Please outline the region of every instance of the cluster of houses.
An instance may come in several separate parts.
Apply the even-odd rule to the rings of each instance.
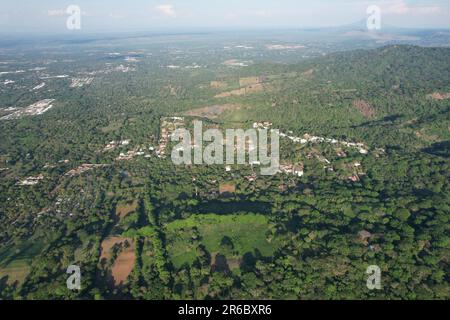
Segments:
[[[274,44],[269,44],[265,47],[269,50],[291,50],[302,49],[306,47],[304,45],[294,44],[290,45]]]
[[[125,73],[132,72],[136,71],[136,68],[135,67],[125,66],[121,64],[119,66],[114,69],[114,71],[122,72]]]
[[[167,148],[170,141],[171,136],[177,128],[184,127],[184,118],[180,117],[162,117],[161,120],[161,126],[159,142],[156,148],[152,146],[148,147],[148,151],[154,152],[158,158],[165,158],[167,153]],[[139,147],[132,149],[125,152],[121,152],[115,160],[118,161],[127,161],[132,159],[137,156],[143,156],[146,158],[150,158],[153,156],[148,152],[147,153],[147,148]],[[111,141],[104,147],[103,151],[105,152],[113,150],[119,147],[125,147],[131,145],[131,140],[129,139],[118,141]]]
[[[107,151],[114,150],[116,147],[121,146],[128,146],[131,142],[131,140],[127,139],[126,140],[118,141],[112,141],[108,143],[105,147],[103,151],[105,152]]]
[[[31,176],[17,183],[18,185],[23,186],[32,186],[37,185],[40,181],[44,179],[44,176],[41,174],[37,176]]]
[[[303,164],[283,164],[281,165],[280,166],[280,172],[285,173],[289,175],[296,175],[294,176],[302,177],[304,174],[304,168]]]
[[[223,61],[223,65],[231,67],[247,67],[254,62],[250,61],[243,61],[235,59],[230,59],[232,60],[228,60],[224,62]]]
[[[91,84],[94,79],[95,78],[89,77],[85,77],[87,78],[74,78],[70,80],[72,81],[70,87],[73,88],[80,88],[86,85],[87,85]]]
[[[348,177],[348,180],[352,182],[359,182],[361,176],[365,175],[365,173],[363,171],[361,162],[357,161],[351,165],[353,170],[353,174],[352,175]]]
[[[253,128],[256,129],[265,129],[267,130],[271,128],[273,124],[274,123],[268,122],[254,122],[253,124]]]
[[[170,141],[172,135],[177,129],[185,126],[184,117],[161,117],[161,127],[159,140],[159,144],[156,150],[156,153],[159,158],[165,158],[167,151],[167,147]]]
[[[145,150],[143,147],[138,147],[131,150],[129,150],[125,152],[121,152],[118,157],[116,157],[115,161],[127,161],[132,159],[136,156],[143,156],[146,158],[150,158],[153,156]],[[105,152],[113,150],[119,147],[125,147],[130,145],[132,140],[128,139],[124,139],[126,140],[116,141],[112,141],[110,142],[104,147],[103,152]],[[147,149],[152,152],[156,149],[151,146]]]
[[[286,138],[290,140],[295,143],[305,144],[308,143],[322,143],[339,144],[351,148],[357,148],[361,154],[368,154],[368,149],[364,143],[357,143],[344,141],[340,141],[336,139],[331,138],[327,138],[305,134],[301,137],[294,136],[292,131],[288,131],[287,133],[280,132],[280,137]],[[273,124],[270,122],[253,122],[253,129],[265,129],[267,130],[271,128]]]
[[[99,168],[109,166],[105,164],[84,164],[80,166],[67,172],[65,175],[66,176],[70,177],[74,177],[86,172],[95,168]]]
[[[43,168],[45,169],[49,169],[56,168],[58,164],[69,164],[70,162],[70,160],[66,159],[62,159],[64,160],[59,160],[57,163],[57,164],[46,163]]]
[[[116,161],[127,161],[132,159],[136,156],[146,156],[144,157],[149,158],[152,156],[150,155],[145,153],[143,149],[141,148],[137,150],[130,150],[125,153],[123,152],[122,151],[116,159]]]
[[[307,143],[328,143],[337,145],[338,144],[351,148],[357,148],[360,154],[368,154],[368,148],[362,143],[357,143],[344,141],[340,141],[336,139],[320,137],[316,136],[312,136],[308,134],[303,135],[303,137],[299,137],[293,136],[291,131],[289,134],[280,132],[280,136],[287,138],[296,143],[306,144]]]
[[[250,182],[253,182],[257,180],[257,175],[258,174],[254,173],[253,174],[243,177]]]
[[[185,127],[185,119],[182,117],[161,117],[161,127],[159,140],[157,148],[149,147],[149,150],[155,153],[158,158],[166,158],[168,146],[172,135],[177,129]],[[280,133],[280,136],[288,139],[296,143],[306,144],[307,143],[328,143],[345,146],[351,148],[357,148],[361,154],[368,154],[367,147],[362,143],[357,143],[342,141],[335,139],[325,138],[306,134],[301,137],[294,136],[290,130],[288,133]],[[305,174],[303,164],[285,164],[280,165],[279,173],[283,173],[294,176],[301,177]],[[152,156],[142,149],[137,148],[121,153],[115,160],[122,161],[130,160],[136,156],[144,156],[149,159]],[[112,150],[120,146],[129,146],[131,141],[130,139],[119,141],[112,141],[105,146],[104,151]],[[253,129],[270,129],[274,125],[270,122],[265,121],[263,122],[253,122]],[[359,181],[359,170],[354,170],[357,173],[347,178],[355,182]],[[332,163],[324,157],[319,155],[315,155],[318,160],[328,165]],[[249,181],[255,181],[257,178],[256,174],[245,178]],[[345,157],[346,155],[342,149],[338,149],[339,156]],[[257,166],[262,164],[258,161],[256,161],[249,164],[252,166]],[[229,164],[225,168],[225,172],[231,172],[232,168]],[[358,162],[353,164],[356,169],[361,168],[361,163]],[[331,166],[329,171],[334,171]],[[255,147],[249,146],[249,150]],[[309,155],[311,159],[314,155]]]
[[[31,116],[40,115],[46,112],[52,108],[53,107],[52,103],[56,100],[54,99],[46,99],[39,101],[25,108],[23,108],[19,109],[19,110],[7,115],[0,118],[0,120],[5,120],[18,119],[24,116]]]
[[[327,138],[305,134],[301,137],[294,136],[292,131],[288,131],[287,133],[280,132],[279,134],[281,138],[286,138],[290,140],[295,143],[305,144],[310,143],[322,143],[339,144],[351,148],[357,148],[361,154],[368,154],[368,149],[364,143],[357,143],[344,141],[340,141],[336,139],[331,138]],[[253,122],[253,129],[265,129],[267,130],[271,128],[273,124],[270,122]]]
[[[327,143],[344,146],[350,148],[356,148],[360,154],[366,155],[369,152],[367,146],[363,143],[359,143],[343,141],[331,138],[327,138],[305,134],[301,137],[294,136],[292,131],[288,131],[287,133],[280,132],[280,137],[288,139],[295,143],[305,144],[310,143]],[[288,165],[281,165],[280,172],[301,177],[304,175],[304,165],[296,165],[290,164]],[[272,123],[268,122],[253,122],[253,129],[269,129],[272,127]],[[324,157],[319,155],[315,155],[319,161],[324,162],[327,166],[332,163]],[[360,180],[359,173],[360,170],[356,170],[359,172],[347,179],[356,182]],[[337,155],[340,157],[345,157],[348,155],[341,149],[337,149]],[[353,164],[355,168],[361,168],[361,163],[358,162]],[[332,167],[326,166],[330,171],[334,171]],[[314,156],[311,154],[306,157],[310,159]]]

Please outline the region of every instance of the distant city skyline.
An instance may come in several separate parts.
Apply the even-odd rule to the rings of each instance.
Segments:
[[[378,1],[354,0],[317,0],[313,1],[295,0],[229,0],[225,1],[213,0],[135,0],[127,2],[116,0],[73,0],[69,1],[53,0],[18,0],[13,2],[3,3],[0,12],[0,33],[27,32],[63,33],[68,31],[65,22],[67,18],[66,8],[70,5],[77,5],[81,8],[82,25],[81,32],[103,32],[193,29],[211,28],[228,29],[245,28],[249,29],[268,28],[297,28],[337,26],[353,23],[368,18],[367,8],[372,5],[380,6],[383,24],[393,26],[413,28],[450,28],[450,0],[431,0],[427,1],[411,0],[382,0]]]

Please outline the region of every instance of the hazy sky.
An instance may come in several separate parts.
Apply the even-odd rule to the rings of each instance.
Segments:
[[[353,23],[367,18],[366,9],[371,5],[377,5],[381,8],[382,22],[392,26],[415,27],[431,27],[450,28],[450,0],[382,0],[378,1],[354,0],[160,0],[22,0],[0,0],[0,32],[49,32],[58,33],[67,32],[66,24],[67,16],[65,9],[72,4],[77,5],[82,9],[81,31],[86,32],[111,31],[111,32],[122,31],[170,30],[179,29],[184,30],[209,27],[218,28],[277,28],[334,26]]]

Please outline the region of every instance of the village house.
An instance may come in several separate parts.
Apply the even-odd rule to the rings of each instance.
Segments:
[[[285,165],[280,165],[280,171],[287,174],[296,176],[301,177],[304,175],[304,168],[303,164],[294,165],[292,164],[283,164]]]

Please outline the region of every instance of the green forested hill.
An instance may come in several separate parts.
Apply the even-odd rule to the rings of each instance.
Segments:
[[[450,119],[448,99],[434,99],[430,96],[434,93],[448,94],[450,90],[450,48],[424,48],[412,46],[389,46],[372,50],[362,50],[333,54],[301,65],[281,66],[272,73],[287,74],[294,72],[297,76],[291,76],[279,81],[272,81],[278,89],[260,94],[258,98],[254,96],[244,98],[248,104],[259,106],[240,113],[241,119],[261,120],[269,118],[279,126],[289,128],[297,133],[308,132],[331,135],[336,137],[345,136],[355,139],[360,139],[382,147],[422,148],[450,139],[448,124]],[[264,74],[263,66],[255,66],[253,70],[247,70],[246,74]],[[355,108],[354,103],[362,101],[367,103],[365,112]]]
[[[397,46],[384,47],[372,50],[363,50],[334,54],[318,60],[316,66],[321,79],[335,81],[340,84],[373,91],[374,95],[379,94],[378,90],[389,91],[394,88],[403,94],[425,93],[438,88],[443,90],[448,89],[448,76],[450,65],[450,50],[446,48],[425,48],[414,46]]]

